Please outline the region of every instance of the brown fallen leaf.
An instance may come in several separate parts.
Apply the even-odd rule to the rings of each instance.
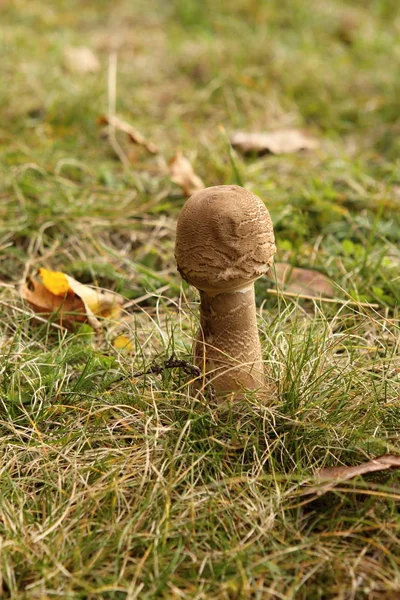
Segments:
[[[21,295],[23,300],[39,315],[48,317],[53,316],[58,323],[66,328],[71,329],[76,323],[85,323],[92,319],[88,315],[86,306],[82,299],[75,294],[67,294],[63,297],[54,295],[41,283],[33,279],[29,279],[21,286]],[[94,329],[98,330],[99,326],[97,323]],[[95,324],[95,317],[91,324]]]
[[[97,72],[100,68],[100,62],[96,56],[90,48],[83,46],[74,47],[68,46],[64,52],[64,64],[69,71],[84,74]]]
[[[62,272],[52,271],[43,268],[39,270],[41,282],[30,277],[21,287],[21,295],[24,301],[28,303],[36,313],[48,316],[53,315],[60,324],[70,329],[77,323],[88,323],[96,330],[100,330],[100,324],[96,316],[107,318],[119,316],[121,309],[121,299],[110,292],[99,291],[84,285]]]
[[[353,478],[357,476],[373,472],[385,470],[392,468],[400,468],[400,455],[394,455],[386,454],[364,463],[354,466],[327,467],[320,470],[316,473],[316,477],[321,481],[329,481],[333,480],[338,481],[345,481]]]
[[[186,197],[190,196],[195,192],[205,188],[204,184],[200,177],[195,173],[191,164],[187,158],[183,155],[181,151],[178,151],[174,157],[169,161],[168,166],[171,181],[175,183],[181,187]]]
[[[134,127],[118,117],[111,115],[112,116],[101,115],[97,120],[98,124],[107,128],[107,133],[109,133],[111,128],[116,131],[124,132],[132,143],[142,146],[151,154],[157,154],[159,151],[158,147],[152,142],[148,140]]]
[[[318,271],[296,267],[286,263],[281,263],[277,262],[268,274],[272,279],[276,275],[277,286],[286,291],[301,294],[305,294],[314,296],[335,297],[335,288],[332,282],[324,275]]]
[[[315,478],[320,484],[304,489],[300,496],[306,496],[315,495],[320,496],[332,490],[339,484],[352,479],[357,476],[363,475],[374,472],[386,470],[392,468],[400,469],[400,455],[391,455],[387,454],[355,466],[351,466],[329,467],[321,469],[315,473]]]
[[[302,150],[315,150],[319,145],[318,141],[299,130],[293,129],[283,129],[275,131],[262,133],[237,132],[232,135],[230,140],[233,147],[237,148],[244,153],[254,153],[263,154],[267,153],[280,154],[293,153]]]

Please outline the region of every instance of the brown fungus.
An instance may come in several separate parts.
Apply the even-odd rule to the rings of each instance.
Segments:
[[[194,193],[187,201],[183,207],[178,220],[175,253],[178,269],[183,278],[200,291],[200,328],[194,346],[195,363],[209,377],[217,394],[223,394],[264,387],[265,381],[260,342],[257,327],[254,288],[254,281],[269,270],[276,249],[271,218],[263,202],[256,195],[239,186],[228,185],[211,187]]]

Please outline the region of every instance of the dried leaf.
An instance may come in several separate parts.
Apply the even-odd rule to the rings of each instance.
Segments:
[[[294,267],[287,263],[274,263],[277,285],[281,288],[289,292],[314,296],[335,297],[335,287],[327,277],[318,271],[302,268]],[[274,277],[274,268],[269,273],[270,277]]]
[[[159,151],[158,147],[152,142],[146,139],[138,130],[128,123],[119,118],[115,116],[111,116],[101,115],[97,120],[99,125],[107,126],[108,131],[110,127],[117,131],[125,133],[128,137],[132,143],[142,146],[151,154],[157,154]]]
[[[181,187],[186,197],[190,196],[195,192],[205,188],[204,184],[200,177],[195,173],[191,164],[187,158],[183,156],[182,152],[178,151],[174,157],[169,161],[168,165],[171,181],[175,183]]]
[[[51,293],[42,283],[32,279],[23,284],[21,288],[21,295],[24,301],[28,303],[33,310],[40,315],[50,317],[52,314],[61,325],[70,328],[77,323],[84,323],[90,320],[87,313],[87,308],[81,298],[74,294],[66,294],[62,297]]]
[[[74,324],[88,322],[94,329],[99,329],[100,325],[96,317],[115,318],[120,314],[121,308],[120,298],[110,292],[99,291],[82,284],[73,278],[62,272],[49,270],[42,268],[39,271],[41,282],[31,279],[21,287],[22,298],[38,313],[44,315],[50,315],[55,314],[59,322],[69,328]]]
[[[106,318],[114,318],[118,317],[121,311],[121,298],[113,293],[101,290],[98,290],[83,284],[73,278],[62,272],[52,271],[42,268],[38,270],[44,286],[52,293],[56,295],[75,294],[81,298],[94,315]]]
[[[64,52],[64,63],[68,70],[75,72],[84,74],[97,72],[100,68],[100,63],[98,59],[91,49],[83,46],[75,47],[68,46]]]
[[[301,495],[306,496],[315,495],[320,496],[332,490],[337,485],[358,476],[374,472],[386,470],[392,468],[400,468],[400,455],[392,455],[386,454],[359,465],[353,466],[328,467],[321,469],[315,473],[315,478],[320,481],[320,485],[309,487],[304,490]]]
[[[345,481],[353,478],[357,476],[373,472],[386,470],[392,468],[400,468],[400,456],[386,454],[359,465],[353,466],[328,467],[320,470],[315,474],[319,480],[324,481],[328,480]]]
[[[302,150],[315,150],[319,145],[318,141],[299,130],[293,129],[283,129],[283,130],[261,133],[239,132],[234,133],[231,137],[231,145],[245,153],[255,153],[262,154],[266,153],[281,154],[293,153]]]

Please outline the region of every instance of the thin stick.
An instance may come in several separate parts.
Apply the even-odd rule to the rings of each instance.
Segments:
[[[134,373],[133,377],[138,377],[149,374],[162,374],[165,369],[181,368],[186,374],[191,375],[197,378],[202,374],[200,368],[192,364],[185,360],[177,359],[172,355],[169,359],[165,360],[162,364],[153,363],[148,369],[144,370]]]
[[[291,292],[286,292],[281,290],[269,289],[268,288],[267,292],[273,295],[280,296],[278,295],[294,298],[317,301],[336,304],[343,304],[353,306],[371,308],[381,308],[379,304],[364,302],[353,301],[341,299],[328,298],[309,295]]]

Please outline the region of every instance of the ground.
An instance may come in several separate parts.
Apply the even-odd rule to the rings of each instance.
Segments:
[[[0,596],[4,598],[132,599],[310,599],[397,598],[400,591],[400,483],[398,470],[361,476],[325,493],[306,493],[320,467],[357,464],[381,454],[398,452],[400,404],[399,310],[400,232],[399,111],[400,16],[397,0],[291,0],[224,0],[220,2],[188,0],[85,0],[3,0],[0,4],[1,87],[0,164],[0,484]],[[198,318],[198,297],[177,275],[173,254],[175,221],[185,199],[180,188],[169,180],[167,162],[181,148],[206,185],[240,183],[259,195],[268,206],[275,226],[279,261],[320,271],[336,283],[336,303],[270,294],[275,282],[264,277],[256,284],[259,324],[266,367],[278,390],[278,399],[269,405],[253,394],[232,405],[219,405],[211,398],[194,398],[185,372],[178,368],[139,377],[135,374],[174,356],[189,361]],[[64,271],[83,282],[118,292],[130,303],[116,323],[110,319],[96,336],[88,325],[68,332],[49,322],[37,322],[18,294],[22,279],[40,267]],[[286,155],[243,156],[228,145],[234,130],[262,131],[284,127],[300,128],[321,142],[317,150]],[[156,156],[118,136],[124,165],[104,136],[98,121],[114,107],[117,113],[161,149]],[[97,55],[101,67],[93,73],[79,73],[65,63],[69,46],[87,46]],[[117,334],[130,338],[130,348],[115,348]]]

